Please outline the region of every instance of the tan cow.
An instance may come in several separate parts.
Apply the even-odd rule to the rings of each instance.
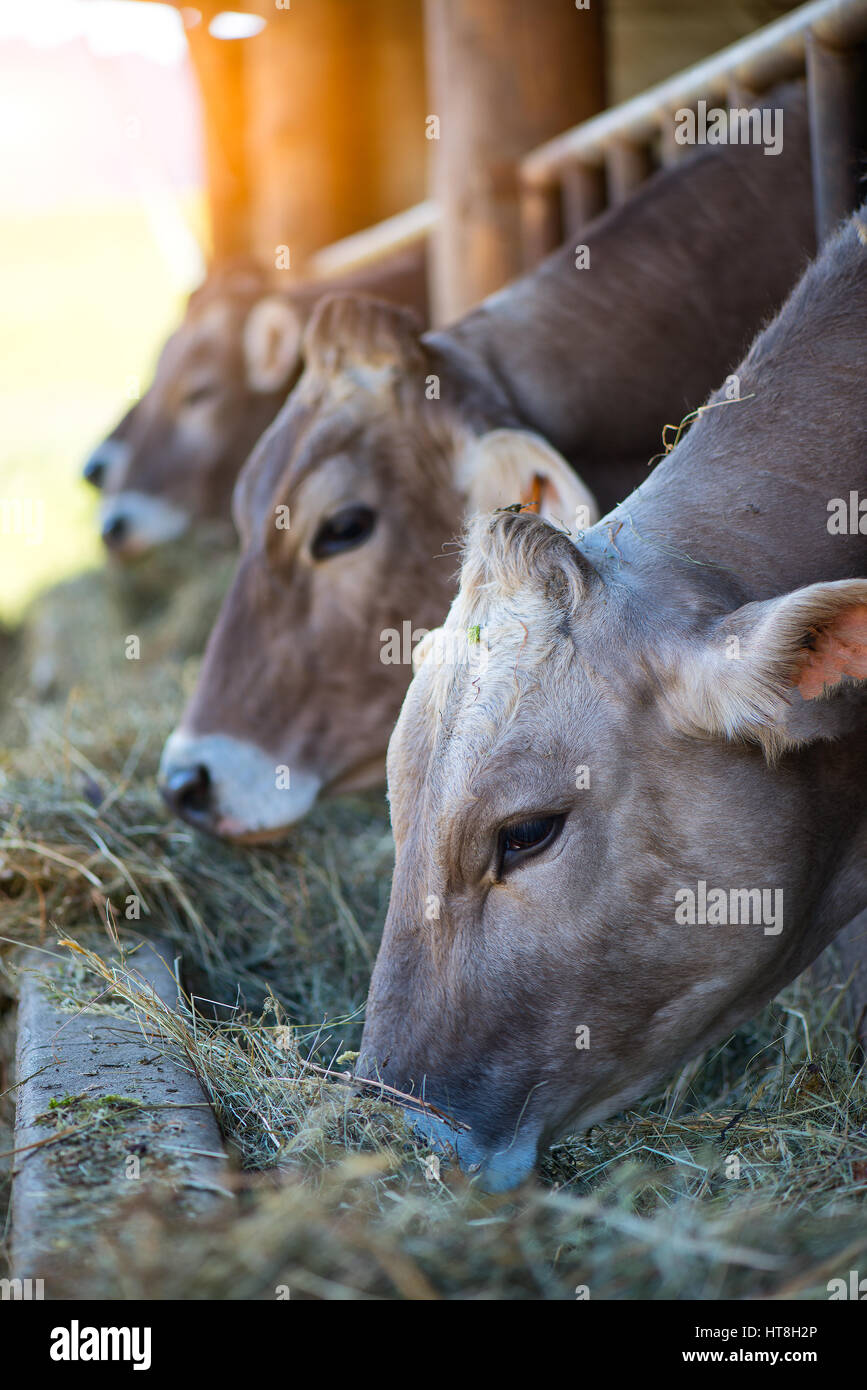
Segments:
[[[305,337],[303,377],[239,478],[234,510],[244,549],[238,573],[209,644],[196,691],[162,758],[162,788],[173,809],[201,828],[241,839],[280,834],[320,796],[380,781],[388,738],[407,685],[412,639],[442,621],[453,592],[452,541],[473,509],[541,497],[545,515],[578,528],[588,523],[586,496],[575,471],[605,509],[645,478],[664,423],[679,421],[730,370],[760,324],[780,304],[802,269],[813,242],[808,134],[801,96],[787,92],[784,152],[768,159],[759,147],[712,147],[652,179],[630,202],[600,218],[573,243],[447,330],[422,335],[408,314],[368,300],[332,297],[315,311]]]
[[[84,478],[102,490],[101,528],[104,545],[118,558],[129,559],[186,534],[193,525],[217,541],[235,542],[231,519],[231,494],[241,467],[300,375],[302,334],[311,311],[320,297],[339,288],[367,290],[426,314],[424,249],[410,246],[386,265],[360,270],[334,281],[284,287],[279,273],[270,274],[251,262],[217,268],[189,299],[182,324],[163,347],[150,388],[91,455],[84,467]]]
[[[726,1036],[812,961],[867,903],[867,204],[825,251],[739,368],[740,399],[719,392],[692,431],[642,488],[578,540],[532,517],[503,515],[474,524],[444,641],[428,637],[389,751],[389,786],[397,855],[391,902],[370,992],[360,1068],[452,1112],[470,1133],[425,1124],[493,1187],[509,1187],[529,1173],[543,1147],[567,1127],[585,1128],[630,1103],[694,1053]]]

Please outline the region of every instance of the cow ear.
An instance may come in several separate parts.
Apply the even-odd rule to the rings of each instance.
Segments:
[[[810,703],[839,691],[847,682],[867,679],[867,580],[846,580],[812,585],[769,601],[750,603],[718,621],[697,653],[679,649],[667,691],[668,709],[675,725],[686,733],[748,740],[760,744],[771,762],[788,748],[834,733],[829,707]]]
[[[459,491],[465,496],[467,512],[471,515],[521,503],[550,522],[572,531],[585,529],[598,520],[599,512],[595,498],[567,461],[541,437],[527,431],[508,429],[498,429],[474,440],[458,459],[456,483]]]
[[[249,311],[243,328],[243,349],[248,387],[255,392],[269,393],[288,388],[292,377],[300,365],[303,327],[298,312],[287,300],[277,295],[269,295],[258,300]]]
[[[359,384],[364,384],[364,372],[375,385],[376,375],[393,368],[420,366],[425,359],[420,340],[420,326],[413,312],[387,302],[356,295],[333,294],[322,297],[313,311],[304,337],[304,357],[308,367],[325,373],[352,372],[359,376]]]

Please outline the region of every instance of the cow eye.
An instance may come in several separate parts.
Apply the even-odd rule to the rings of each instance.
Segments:
[[[216,394],[218,388],[213,384],[202,384],[188,391],[182,401],[182,407],[188,407],[195,406],[213,398]]]
[[[358,505],[345,508],[336,513],[321,524],[312,544],[312,553],[315,559],[323,559],[359,546],[371,535],[376,519],[376,513],[369,507]]]
[[[537,853],[546,848],[553,842],[562,826],[565,816],[555,816],[535,817],[503,828],[500,832],[498,849],[499,871],[509,868],[521,859]]]

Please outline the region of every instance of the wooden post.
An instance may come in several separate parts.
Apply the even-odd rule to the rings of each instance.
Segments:
[[[607,201],[605,171],[601,165],[592,165],[573,161],[563,167],[561,175],[563,237],[579,230],[605,209]]]
[[[807,68],[812,168],[817,241],[821,243],[835,228],[841,219],[856,208],[861,198],[859,159],[867,133],[864,92],[867,81],[867,64],[864,47],[842,50],[836,49],[809,33],[807,47]]]
[[[424,197],[425,101],[422,0],[293,0],[289,9],[259,3],[255,5],[269,22],[262,34],[244,44],[247,109],[247,155],[251,187],[250,235],[252,248],[265,262],[274,264],[277,246],[288,246],[292,273],[303,270],[313,251],[414,204]]]
[[[248,205],[249,185],[245,141],[246,111],[244,95],[243,53],[241,44],[216,40],[208,33],[208,24],[223,6],[212,0],[201,0],[197,7],[202,19],[186,31],[191,60],[201,99],[207,190],[211,228],[211,259],[217,262],[246,253],[249,249]]]
[[[426,198],[428,142],[425,138],[425,119],[428,109],[423,0],[368,0],[369,18],[363,18],[362,29],[369,39],[362,58],[372,109],[368,159],[365,170],[372,210],[362,227],[407,210]],[[352,0],[354,10],[358,0]]]
[[[684,159],[689,157],[693,151],[693,147],[679,143],[676,138],[677,123],[675,110],[660,112],[659,125],[659,160],[661,167],[667,168],[675,165]]]
[[[560,244],[565,233],[560,186],[556,182],[530,186],[522,190],[519,209],[522,256],[522,268],[529,270]],[[431,256],[431,273],[434,274],[434,262]]]
[[[530,149],[592,115],[604,105],[604,73],[601,3],[582,10],[568,0],[426,0],[429,114],[439,121],[438,138],[430,138],[432,195],[440,206],[441,222],[434,240],[432,263],[432,297],[435,321],[451,319],[515,276],[522,266],[517,163]],[[537,210],[543,222],[551,220],[553,204]]]
[[[522,268],[529,270],[560,245],[564,238],[577,233],[606,207],[606,183],[604,166],[572,160],[559,169],[559,180],[536,184],[525,184],[520,193]]]
[[[619,139],[612,142],[607,152],[606,164],[607,172],[608,200],[611,206],[619,206],[649,177],[653,170],[653,162],[649,147],[624,139]]]

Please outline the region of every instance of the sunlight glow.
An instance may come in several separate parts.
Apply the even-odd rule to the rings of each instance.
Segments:
[[[230,11],[224,11],[217,14],[209,24],[209,32],[215,39],[232,40],[252,37],[260,33],[265,28],[266,20],[262,17],[246,13]]]
[[[51,48],[79,39],[84,41],[95,56],[106,57],[135,54],[163,64],[174,64],[184,60],[187,51],[182,19],[177,10],[166,4],[141,4],[134,0],[0,0],[0,42],[12,39],[23,40],[36,47]]]

